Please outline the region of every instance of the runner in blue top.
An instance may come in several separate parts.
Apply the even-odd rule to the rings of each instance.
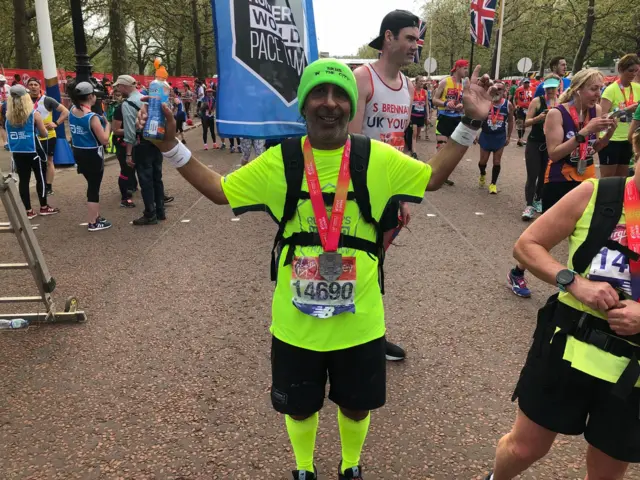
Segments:
[[[46,158],[46,154],[35,132],[44,137],[47,131],[40,113],[34,110],[32,101],[26,89],[21,85],[16,85],[10,88],[10,94],[6,102],[6,121],[5,126],[8,136],[8,145],[12,155],[13,164],[19,178],[19,192],[29,220],[37,215],[31,207],[29,186],[32,172],[35,174],[36,188],[41,206],[39,214],[45,216],[59,213],[59,209],[50,207],[47,203],[47,195],[44,170],[42,160]]]
[[[111,131],[110,123],[106,122],[106,118],[93,113],[91,107],[96,103],[96,97],[93,86],[88,82],[81,82],[75,88],[76,105],[70,110],[69,121],[72,136],[73,152],[78,169],[78,173],[83,175],[87,182],[88,230],[92,232],[106,229],[112,226],[107,220],[100,216],[99,193],[104,171],[104,159],[103,146],[108,145]]]
[[[514,107],[506,98],[505,94],[506,90],[504,83],[498,81],[495,85],[495,93],[492,100],[492,106],[488,118],[484,121],[479,138],[480,152],[480,160],[478,165],[480,170],[479,187],[484,189],[486,182],[486,169],[489,158],[493,152],[492,176],[489,191],[490,194],[497,194],[497,182],[501,167],[501,159],[505,146],[509,144],[510,139],[514,123]]]

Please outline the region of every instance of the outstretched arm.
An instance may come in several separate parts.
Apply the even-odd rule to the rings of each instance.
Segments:
[[[432,171],[427,190],[431,191],[439,189],[455,168],[477,135],[477,131],[460,124],[447,143],[428,163],[431,167]],[[488,75],[479,78],[481,65],[477,65],[470,80],[465,78],[463,99],[465,116],[477,120],[484,120],[488,115],[491,105],[491,99],[490,95],[491,81]]]

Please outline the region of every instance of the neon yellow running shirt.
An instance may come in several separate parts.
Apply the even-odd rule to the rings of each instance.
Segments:
[[[384,309],[378,282],[378,259],[363,251],[341,248],[337,251],[345,257],[354,257],[355,272],[354,304],[356,313],[342,313],[329,318],[317,318],[303,313],[293,305],[292,265],[283,265],[289,247],[285,246],[278,262],[277,283],[273,297],[271,333],[280,340],[295,346],[316,351],[330,351],[353,347],[381,337],[385,334]],[[431,175],[431,166],[407,156],[388,145],[372,140],[367,180],[373,218],[379,220],[389,200],[393,198],[408,202],[421,203]],[[277,146],[268,150],[248,165],[224,177],[221,182],[223,190],[236,215],[250,211],[266,211],[278,221],[283,215],[286,187],[281,147]],[[343,148],[335,150],[313,150],[322,192],[335,192]],[[344,216],[342,233],[375,242],[376,238],[375,228],[363,219],[355,201],[348,200]],[[310,200],[300,200],[294,218],[287,223],[284,234],[285,238],[296,232],[315,232],[315,217]],[[322,251],[321,247],[297,247],[294,253],[296,257],[317,257]],[[302,191],[309,191],[305,178],[302,184]],[[265,263],[269,254],[265,250]],[[327,206],[328,217],[331,207]]]

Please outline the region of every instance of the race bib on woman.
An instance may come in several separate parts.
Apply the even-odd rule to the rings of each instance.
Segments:
[[[623,292],[626,295],[631,296],[631,277],[629,263],[627,256],[617,251],[603,247],[598,254],[593,258],[588,277],[590,280],[606,282],[616,289]],[[626,227],[623,225],[618,225],[614,230],[610,238],[624,246],[627,246],[627,240]]]
[[[327,318],[344,313],[355,313],[356,263],[355,257],[342,257],[342,273],[336,281],[329,281],[323,278],[320,274],[318,257],[294,257],[292,264],[292,277],[290,283],[293,303],[296,308],[303,313],[318,318]]]

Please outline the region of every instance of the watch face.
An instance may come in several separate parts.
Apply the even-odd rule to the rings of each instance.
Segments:
[[[566,269],[559,272],[558,273],[556,279],[557,283],[561,285],[566,285],[570,284],[573,280],[575,274],[571,271]]]

